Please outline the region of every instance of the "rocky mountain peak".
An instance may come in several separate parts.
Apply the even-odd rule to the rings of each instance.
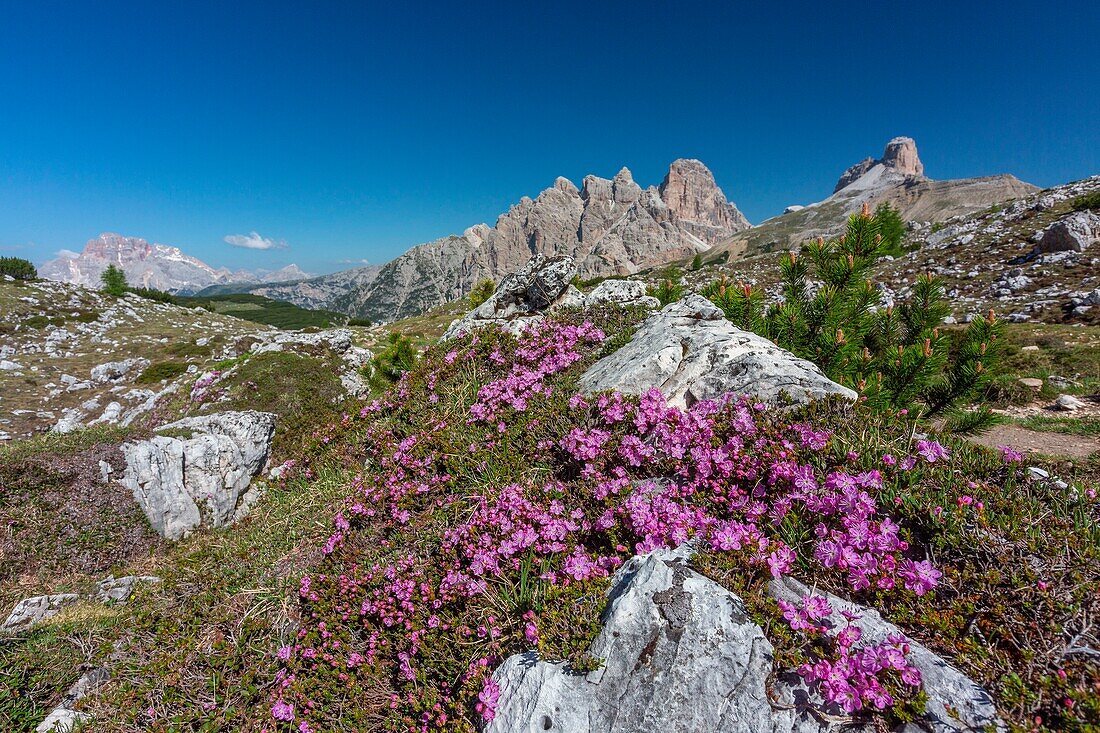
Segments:
[[[909,137],[900,136],[892,139],[887,143],[883,155],[880,159],[866,158],[845,170],[835,186],[833,193],[840,191],[860,178],[877,165],[880,165],[908,177],[923,178],[924,167],[919,157],[915,141]]]
[[[915,141],[909,137],[895,137],[887,144],[880,162],[885,166],[905,175],[914,176],[923,176],[924,167],[919,158]]]
[[[578,195],[578,189],[572,181],[564,177],[559,176],[554,182],[553,187],[554,188],[568,194],[574,195]]]
[[[725,229],[741,229],[749,226],[748,221],[727,199],[717,184],[712,173],[701,161],[694,159],[678,159],[672,163],[666,176],[658,189],[660,197],[668,207],[674,219],[689,223]]]
[[[137,237],[126,237],[117,233],[105,232],[94,238],[87,241],[83,250],[84,255],[114,260],[121,263],[144,259],[152,253],[153,247],[144,239]]]

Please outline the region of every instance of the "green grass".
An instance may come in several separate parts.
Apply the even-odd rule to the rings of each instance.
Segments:
[[[343,324],[348,319],[344,315],[329,311],[306,309],[290,303],[251,294],[224,294],[226,295],[178,297],[177,300],[180,305],[206,308],[215,312],[233,316],[283,329],[299,329],[310,327],[326,328]]]
[[[1006,324],[1006,341],[993,384],[986,396],[988,401],[996,405],[1027,404],[1037,399],[1050,402],[1062,393],[1079,395],[1100,392],[1100,334],[1094,329],[1070,326],[1031,324]],[[1017,381],[1024,377],[1044,379],[1044,385],[1038,394]],[[1067,386],[1058,386],[1050,381],[1050,376],[1058,376],[1071,380]]]
[[[1037,415],[1017,420],[1018,425],[1032,430],[1088,437],[1100,437],[1100,417],[1094,416],[1070,417]]]
[[[154,384],[173,379],[187,372],[188,364],[181,362],[160,362],[151,365],[142,371],[134,381],[138,384]]]

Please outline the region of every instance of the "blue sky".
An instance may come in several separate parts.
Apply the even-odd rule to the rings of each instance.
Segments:
[[[928,176],[947,178],[1010,172],[1042,186],[1100,173],[1100,3],[737,3],[562,2],[540,3],[194,2],[3,2],[0,52],[0,253],[44,261],[59,249],[75,249],[103,230],[175,245],[215,265],[273,268],[292,261],[313,272],[340,269],[357,260],[385,261],[408,247],[494,218],[522,195],[535,195],[562,174],[578,182],[587,172],[610,176],[626,164],[640,184],[658,183],[676,157],[696,157],[706,162],[727,194],[753,222],[827,195],[843,169],[901,134],[916,137]],[[254,233],[287,245],[266,251],[230,246],[223,238]]]

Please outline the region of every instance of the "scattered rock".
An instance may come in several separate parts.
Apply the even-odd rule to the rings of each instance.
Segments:
[[[191,437],[184,439],[159,435],[144,441],[127,443],[121,446],[127,465],[120,482],[130,489],[155,530],[168,539],[179,539],[201,525],[220,527],[229,525],[244,515],[255,498],[250,490],[251,479],[262,470],[267,460],[275,427],[275,415],[249,411],[220,413],[207,416],[188,418],[162,426],[158,431],[190,432]]]
[[[638,304],[654,308],[658,308],[660,304],[657,299],[646,294],[646,287],[644,283],[639,281],[619,280],[605,280],[597,285],[590,293],[583,297],[584,303],[590,305],[606,303],[613,303],[621,305],[633,305]]]
[[[149,366],[149,360],[142,358],[131,358],[122,361],[110,362],[99,365],[91,369],[91,378],[93,382],[101,384],[121,379],[134,371],[142,370]]]
[[[450,325],[443,336],[445,340],[481,327],[496,325],[515,333],[542,319],[542,312],[559,303],[577,272],[576,264],[572,258],[567,256],[547,258],[542,255],[535,255],[519,270],[505,277],[489,299]]]
[[[95,600],[104,603],[110,602],[115,603],[124,603],[128,600],[136,585],[140,583],[160,583],[161,579],[155,576],[126,576],[119,578],[109,576],[96,584],[96,590],[94,596]]]
[[[1036,246],[1036,253],[1051,253],[1067,251],[1082,252],[1100,238],[1100,216],[1090,211],[1081,211],[1070,214],[1051,225],[1045,232]]]
[[[0,631],[7,632],[16,632],[24,630],[58,614],[62,609],[75,603],[80,600],[80,595],[71,593],[45,595],[23,599],[18,603],[5,621],[0,627]]]
[[[725,318],[720,310],[704,297],[693,295],[667,306],[644,322],[627,345],[593,365],[580,377],[580,387],[589,393],[612,389],[638,395],[656,386],[674,405],[689,406],[699,400],[715,399],[726,393],[751,394],[768,401],[777,401],[782,393],[801,403],[835,394],[851,400],[857,398],[855,392],[828,379],[816,365],[797,357],[760,336],[737,328]]]
[[[73,686],[69,688],[62,700],[35,729],[35,733],[70,733],[78,729],[89,720],[89,716],[72,708],[76,702],[96,690],[110,678],[108,671],[100,667],[95,667],[84,673]]]
[[[1036,392],[1041,391],[1044,383],[1043,379],[1035,378],[1023,377],[1018,379],[1018,383],[1023,386]]]
[[[1054,408],[1063,411],[1076,411],[1086,406],[1085,402],[1069,394],[1062,394],[1057,397],[1054,403]]]

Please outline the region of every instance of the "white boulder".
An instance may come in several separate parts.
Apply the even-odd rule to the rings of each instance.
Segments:
[[[227,526],[243,516],[254,497],[249,497],[252,477],[259,473],[266,463],[275,429],[275,415],[247,410],[188,418],[160,427],[159,431],[183,432],[191,436],[186,438],[159,435],[144,441],[127,443],[121,446],[127,465],[120,483],[130,489],[155,530],[168,539],[179,539],[201,525],[213,527]]]
[[[672,404],[683,407],[728,393],[753,395],[765,401],[777,401],[784,393],[797,402],[807,402],[834,394],[853,401],[857,396],[855,392],[828,379],[815,364],[797,357],[757,334],[741,330],[725,319],[721,310],[701,295],[691,295],[650,316],[640,327],[628,344],[594,364],[581,376],[579,386],[588,394],[610,389],[632,394],[641,394],[656,386]]]

